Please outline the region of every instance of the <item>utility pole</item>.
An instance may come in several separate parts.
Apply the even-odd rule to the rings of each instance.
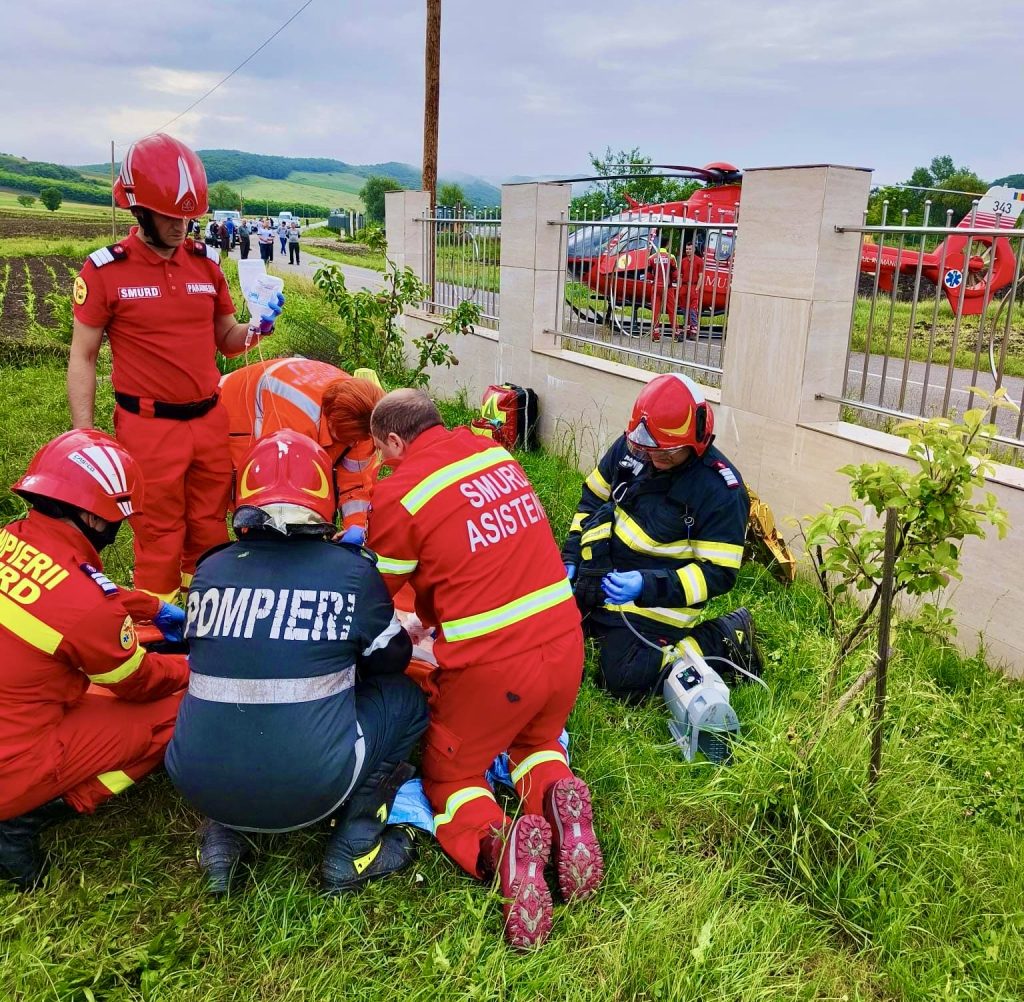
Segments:
[[[112,231],[112,239],[115,243],[117,239],[116,218],[116,204],[114,196],[115,170],[115,142],[111,139],[111,155],[110,168],[111,190],[111,209]]]
[[[427,0],[427,10],[425,48],[425,96],[422,181],[424,189],[430,193],[430,204],[432,213],[436,203],[440,70],[441,6],[441,0]]]

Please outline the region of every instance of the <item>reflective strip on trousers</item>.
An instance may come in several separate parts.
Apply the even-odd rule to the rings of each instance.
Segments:
[[[449,796],[446,802],[444,812],[434,816],[435,832],[438,827],[451,822],[459,809],[474,800],[482,798],[487,798],[496,803],[496,798],[490,789],[479,787],[472,787],[459,790]]]
[[[533,753],[521,762],[511,773],[512,783],[517,783],[535,767],[546,762],[558,762],[567,766],[566,753],[548,749]]]
[[[350,666],[340,671],[313,677],[265,679],[231,678],[202,674],[193,670],[190,675],[188,691],[194,697],[206,701],[236,704],[293,704],[321,699],[340,693],[353,687],[355,678],[355,666]]]
[[[572,598],[572,589],[566,577],[554,583],[530,593],[495,609],[441,624],[444,639],[449,642],[471,639],[491,633],[515,624],[534,614],[544,611]]]

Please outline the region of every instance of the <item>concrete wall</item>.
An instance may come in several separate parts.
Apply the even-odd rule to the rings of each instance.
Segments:
[[[904,439],[839,421],[837,404],[815,399],[815,393],[841,393],[858,251],[856,235],[835,233],[834,225],[859,220],[867,198],[869,174],[861,169],[827,166],[751,170],[746,173],[721,391],[706,390],[715,410],[717,443],[772,508],[787,537],[796,533],[791,520],[817,511],[824,503],[849,503],[848,480],[836,472],[844,464],[878,461],[906,462]],[[442,397],[463,391],[474,402],[487,384],[507,380],[534,387],[540,398],[542,440],[557,447],[575,449],[584,470],[623,429],[636,394],[653,373],[559,349],[553,330],[558,304],[559,228],[552,224],[569,205],[567,185],[505,185],[502,208],[501,315],[499,332],[479,330],[455,342],[459,366],[432,372],[432,389]],[[989,486],[1010,516],[1011,530],[1005,539],[969,540],[960,560],[965,580],[950,587],[945,599],[956,611],[962,646],[973,651],[982,636],[992,659],[1016,675],[1024,675],[1024,584],[1016,566],[1024,550],[1024,471],[1001,466]],[[423,193],[388,194],[389,236],[407,240],[408,263],[415,268],[422,244],[421,223],[409,222],[422,213]],[[412,312],[405,317],[410,334],[420,333],[435,322],[427,314]]]

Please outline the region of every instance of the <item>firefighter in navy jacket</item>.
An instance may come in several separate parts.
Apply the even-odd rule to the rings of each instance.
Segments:
[[[615,696],[635,703],[658,690],[664,655],[653,647],[682,646],[704,656],[726,657],[758,675],[761,669],[750,613],[744,608],[695,626],[705,602],[732,589],[741,563],[750,503],[740,475],[725,456],[713,446],[713,413],[696,383],[679,373],[655,377],[636,399],[627,432],[614,443],[585,481],[579,506],[563,549],[563,559],[586,617],[585,628],[600,644],[600,683]],[[733,673],[719,661],[711,665],[728,680]],[[650,642],[637,638],[630,625]]]
[[[202,559],[189,594],[187,634],[192,672],[167,758],[168,773],[185,798],[209,818],[201,835],[200,860],[213,893],[223,893],[250,845],[240,831],[279,832],[302,828],[332,816],[337,822],[322,865],[323,887],[333,892],[354,890],[367,880],[401,869],[413,859],[410,833],[385,823],[396,792],[413,771],[404,761],[427,725],[426,702],[418,686],[404,675],[412,644],[396,619],[390,597],[370,554],[356,546],[328,544],[335,507],[329,457],[310,437],[284,429],[257,442],[242,462],[234,524],[240,540],[210,552]]]

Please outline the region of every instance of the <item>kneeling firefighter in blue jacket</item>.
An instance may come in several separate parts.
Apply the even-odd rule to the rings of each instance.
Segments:
[[[250,853],[251,841],[241,832],[287,832],[330,818],[336,822],[322,863],[322,884],[329,893],[354,890],[367,881],[401,869],[413,860],[412,836],[406,828],[385,825],[396,791],[414,770],[404,761],[427,726],[425,696],[405,674],[412,643],[399,624],[372,555],[355,544],[330,545],[335,507],[330,459],[309,437],[285,429],[257,442],[240,465],[234,525],[239,540],[208,552],[199,565],[189,593],[187,636],[192,676],[166,757],[166,768],[181,794],[208,818],[201,832],[199,860],[213,893],[225,893],[239,863]]]

